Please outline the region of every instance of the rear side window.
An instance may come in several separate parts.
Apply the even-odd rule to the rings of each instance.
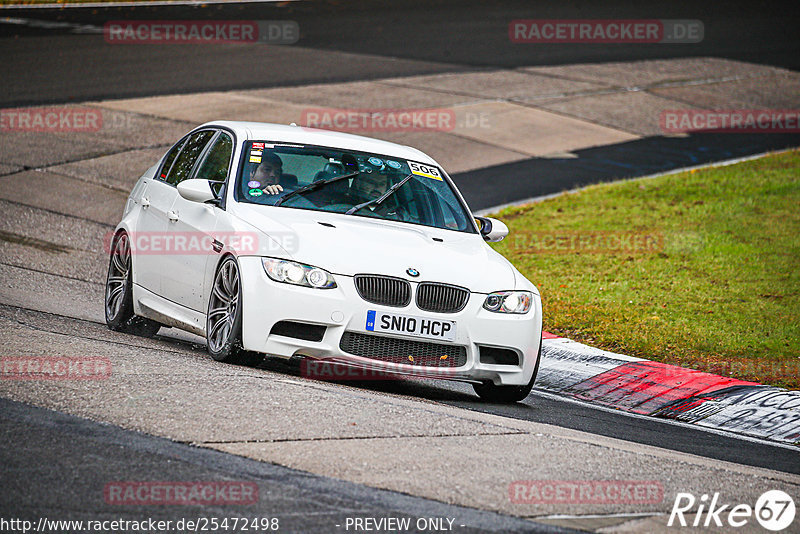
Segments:
[[[203,150],[208,142],[213,136],[215,132],[211,130],[203,130],[190,136],[184,145],[168,174],[166,180],[170,185],[176,185],[182,181],[189,178],[192,170]]]
[[[228,175],[233,146],[233,143],[230,136],[223,132],[219,135],[200,166],[196,178],[201,179],[205,179],[214,182],[224,182]]]
[[[181,148],[185,143],[186,139],[183,139],[178,143],[170,150],[165,159],[163,164],[159,175],[157,179],[163,181],[165,181],[168,174],[173,163]]]

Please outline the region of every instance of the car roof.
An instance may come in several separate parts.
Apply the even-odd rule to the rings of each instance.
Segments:
[[[204,124],[200,127],[216,126],[225,127],[234,131],[238,138],[247,140],[276,141],[291,143],[314,145],[368,152],[418,161],[425,163],[437,164],[430,156],[414,148],[368,137],[302,126],[255,122],[237,121],[213,121]]]

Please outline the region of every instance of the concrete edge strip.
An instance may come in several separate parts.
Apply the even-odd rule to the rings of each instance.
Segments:
[[[543,332],[542,360],[535,387],[582,401],[641,415],[670,419],[699,426],[792,445],[800,445],[800,392],[736,379],[696,370],[609,352]]]

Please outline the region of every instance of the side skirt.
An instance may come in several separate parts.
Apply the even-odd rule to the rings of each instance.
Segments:
[[[174,327],[205,337],[206,314],[188,308],[160,296],[134,283],[133,290],[134,314],[154,320],[167,326]]]

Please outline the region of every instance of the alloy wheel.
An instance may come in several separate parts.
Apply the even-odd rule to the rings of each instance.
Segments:
[[[207,320],[207,338],[210,349],[214,352],[220,352],[228,342],[233,329],[239,303],[239,272],[235,261],[231,259],[225,262],[219,270],[214,281]]]

